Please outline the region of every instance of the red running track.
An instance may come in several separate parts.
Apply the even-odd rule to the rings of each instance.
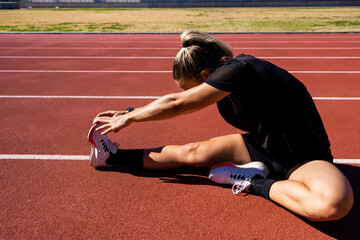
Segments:
[[[259,197],[249,195],[245,197],[233,196],[230,189],[212,184],[206,177],[207,170],[190,169],[158,172],[135,171],[127,168],[116,171],[97,171],[91,168],[86,160],[69,160],[65,155],[84,159],[90,149],[85,137],[93,118],[98,112],[110,109],[122,109],[129,106],[139,107],[153,99],[132,99],[125,96],[157,97],[170,92],[178,91],[171,77],[171,63],[180,45],[178,35],[113,35],[1,34],[0,39],[0,137],[1,168],[0,173],[1,195],[0,217],[1,239],[191,239],[199,238],[206,239],[360,239],[360,231],[357,226],[360,221],[359,196],[360,169],[354,165],[338,165],[350,180],[355,192],[355,206],[349,215],[341,221],[322,223],[310,223],[274,204]],[[313,97],[326,97],[331,99],[315,100],[329,134],[335,159],[360,160],[359,138],[360,122],[360,34],[309,34],[239,35],[225,34],[217,36],[233,47],[235,54],[244,53],[261,57],[289,70],[306,85]],[[110,137],[126,148],[151,147],[172,144],[184,144],[238,131],[225,123],[218,114],[216,107],[212,106],[200,112],[165,121],[135,124]],[[64,160],[40,160],[45,155],[60,155]],[[106,96],[125,97],[115,99],[91,98],[91,96]],[[35,158],[26,160],[16,159],[18,155]],[[151,71],[146,73],[138,72],[116,72],[112,71]],[[73,96],[69,98],[53,98],[62,96]]]

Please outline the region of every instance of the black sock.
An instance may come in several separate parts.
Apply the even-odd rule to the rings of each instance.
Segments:
[[[143,159],[144,149],[118,149],[116,153],[114,154],[110,153],[110,157],[105,162],[109,165],[124,165],[134,167],[139,169],[143,169]]]
[[[255,193],[267,199],[271,199],[269,197],[269,192],[272,185],[276,180],[268,179],[252,179],[251,182],[251,186],[250,191]]]

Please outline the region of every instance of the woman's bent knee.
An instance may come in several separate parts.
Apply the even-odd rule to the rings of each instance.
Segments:
[[[335,188],[328,191],[325,190],[321,193],[322,197],[318,196],[309,209],[308,214],[308,219],[315,221],[325,221],[338,220],[344,217],[349,213],[352,208],[354,199],[353,198],[353,192],[350,186],[345,189],[339,189],[338,193]]]
[[[289,179],[298,181],[304,184],[309,189],[310,193],[308,201],[303,205],[303,209],[306,213],[305,217],[314,221],[328,221],[341,219],[349,213],[353,205],[354,198],[351,186],[345,175],[334,165],[325,161],[312,161],[300,166],[291,173]]]
[[[348,187],[346,190],[345,190],[340,199],[334,202],[331,206],[333,210],[333,215],[329,217],[333,218],[330,220],[338,220],[346,216],[351,210],[353,206],[354,198],[352,189],[350,185],[350,183]]]
[[[346,216],[349,212],[351,210],[352,204],[345,203],[337,204],[339,205],[334,205],[330,203],[319,203],[322,205],[315,205],[311,207],[312,208],[307,211],[307,216],[306,216],[309,220],[316,221],[327,221],[338,220]]]
[[[187,144],[180,147],[181,156],[182,157],[178,160],[188,165],[200,167],[210,167],[221,162],[233,162],[237,164],[242,164],[247,163],[251,161],[251,159],[248,152],[241,135],[239,134],[234,134],[213,138],[207,141],[192,143]]]
[[[206,161],[206,157],[204,153],[204,151],[200,150],[204,147],[199,143],[190,143],[180,147],[181,149],[181,157],[183,162],[189,165],[195,165],[200,164]]]

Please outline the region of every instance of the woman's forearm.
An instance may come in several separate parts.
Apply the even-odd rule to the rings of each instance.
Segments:
[[[137,108],[133,111],[128,114],[127,113],[128,121],[133,122],[149,121],[156,120],[160,120],[172,118],[178,116],[187,112],[190,110],[191,112],[191,107],[187,106],[185,107],[181,100],[178,98],[177,94],[169,94],[164,96],[163,96],[156,100],[141,108]]]
[[[189,111],[192,107],[190,106],[193,104],[183,104],[183,101],[180,99],[178,94],[170,94],[162,97],[141,108],[137,108],[133,111],[129,112],[125,114],[113,117],[99,117],[95,118],[94,123],[97,123],[101,125],[96,130],[101,132],[101,134],[106,134],[113,131],[117,132],[122,129],[134,122],[150,121],[155,120],[159,120],[171,118],[182,114]]]

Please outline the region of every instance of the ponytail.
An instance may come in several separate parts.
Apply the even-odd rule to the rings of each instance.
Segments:
[[[198,79],[200,75],[202,70],[208,70],[212,72],[217,68],[223,65],[227,61],[233,58],[233,54],[230,46],[225,43],[218,40],[210,35],[206,33],[195,30],[188,30],[182,33],[181,38],[183,48],[179,51],[174,60],[173,65],[173,77],[175,80],[184,79],[191,79],[193,78]]]

